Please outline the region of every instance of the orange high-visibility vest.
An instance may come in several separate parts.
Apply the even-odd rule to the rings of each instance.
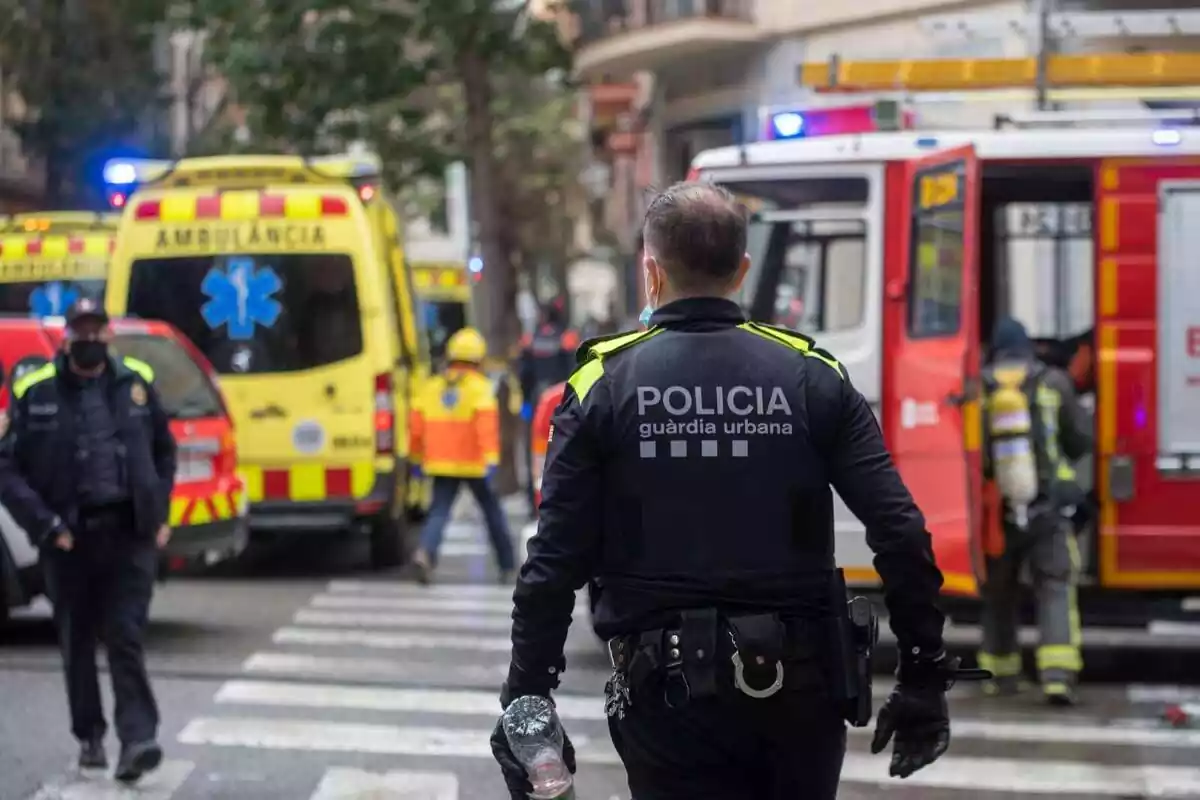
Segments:
[[[497,402],[491,381],[479,371],[452,367],[442,374],[430,378],[413,402],[411,455],[414,463],[419,464],[427,475],[466,478],[482,477],[499,462],[499,427]]]

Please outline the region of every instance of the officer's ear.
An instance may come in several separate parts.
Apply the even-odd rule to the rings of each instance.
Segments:
[[[751,262],[749,253],[745,253],[742,258],[729,287],[728,293],[733,294],[740,290],[748,272]]]
[[[644,275],[646,297],[648,301],[655,299],[661,296],[663,282],[665,277],[661,267],[655,258],[647,255],[643,259],[642,263]]]

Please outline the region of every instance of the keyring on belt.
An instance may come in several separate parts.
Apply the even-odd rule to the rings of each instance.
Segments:
[[[772,696],[779,692],[783,685],[784,679],[784,668],[781,660],[775,662],[775,679],[766,689],[755,689],[746,682],[744,672],[744,663],[739,652],[736,639],[731,630],[729,634],[734,649],[731,659],[734,669],[734,682],[739,691],[754,699],[764,699]],[[756,660],[760,665],[766,662],[759,656]]]

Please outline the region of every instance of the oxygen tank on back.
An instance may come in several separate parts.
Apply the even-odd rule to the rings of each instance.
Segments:
[[[1028,366],[1021,366],[995,368],[992,375],[995,384],[987,398],[988,414],[988,436],[994,481],[1000,494],[1012,510],[1018,527],[1024,529],[1028,525],[1030,505],[1038,498],[1039,483],[1032,411],[1028,396],[1024,389],[1029,372]]]

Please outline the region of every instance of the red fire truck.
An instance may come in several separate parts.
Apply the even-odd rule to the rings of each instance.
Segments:
[[[1066,366],[1073,355],[1094,354],[1094,371],[1075,358],[1071,371],[1094,411],[1097,456],[1079,472],[1092,482],[1097,514],[1080,535],[1086,563],[1084,606],[1161,617],[1199,608],[1200,572],[1200,273],[1200,130],[1148,113],[1140,119],[1064,114],[1009,118],[992,131],[862,133],[767,141],[704,152],[695,159],[691,176],[725,185],[752,211],[748,243],[754,263],[743,301],[754,318],[788,324],[812,335],[845,364],[854,383],[874,405],[894,458],[928,520],[948,596],[976,598],[984,555],[998,546],[984,501],[978,379],[989,333],[999,316],[1014,315]],[[837,501],[837,558],[858,587],[877,582],[859,521]]]

